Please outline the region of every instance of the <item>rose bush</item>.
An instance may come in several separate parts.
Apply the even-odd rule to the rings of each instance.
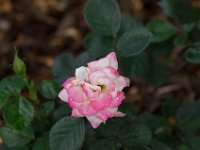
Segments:
[[[5,150],[162,150],[199,150],[200,144],[200,117],[199,85],[197,81],[199,81],[200,45],[200,26],[199,22],[200,16],[199,10],[194,7],[188,0],[160,0],[159,4],[162,14],[143,18],[145,20],[138,20],[137,16],[130,16],[121,4],[130,5],[129,1],[105,0],[88,0],[83,10],[83,17],[91,30],[83,39],[83,44],[72,53],[67,51],[57,56],[52,67],[53,80],[44,80],[39,83],[30,77],[26,71],[30,69],[16,51],[13,66],[14,75],[0,79],[0,118],[0,149]],[[127,101],[122,103],[124,97],[123,88],[129,86],[129,80],[123,76],[131,78],[135,86],[127,88]],[[63,17],[65,24],[65,15],[55,16],[57,20]],[[30,29],[36,24],[31,22]],[[85,122],[85,116],[91,124]],[[150,2],[139,1],[146,4]],[[145,6],[145,10],[150,7]],[[67,17],[69,12],[66,10]],[[118,118],[125,115],[123,118]]]
[[[129,79],[125,77],[119,75],[118,70],[118,64],[115,52],[112,52],[106,56],[106,57],[96,61],[89,62],[87,67],[82,66],[76,69],[75,73],[75,77],[71,77],[64,82],[62,86],[63,88],[59,95],[60,99],[64,101],[64,102],[68,102],[72,110],[71,116],[76,117],[82,117],[86,116],[93,128],[97,128],[103,121],[105,123],[106,120],[113,117],[122,117],[126,115],[119,111],[118,112],[118,107],[122,102],[125,97],[122,91],[123,88],[129,86]]]

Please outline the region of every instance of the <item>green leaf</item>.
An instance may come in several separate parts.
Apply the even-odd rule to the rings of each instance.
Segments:
[[[193,45],[185,51],[184,56],[186,60],[187,61],[191,63],[200,63],[200,42],[196,42],[198,43],[191,44]]]
[[[173,98],[170,97],[169,99],[165,100],[163,104],[162,105],[162,113],[166,116],[168,117],[175,116],[178,109],[180,105],[180,104],[176,99],[172,97]]]
[[[187,140],[188,146],[191,148],[189,149],[195,150],[199,150],[200,144],[200,137],[195,135],[185,135],[185,139]]]
[[[117,147],[117,145],[112,141],[108,139],[101,139],[103,140],[98,140],[97,142],[93,144],[89,150],[118,150]]]
[[[0,89],[0,110],[5,106],[8,101],[9,97],[7,93],[6,92],[2,90],[2,92]]]
[[[189,23],[182,25],[182,30],[187,33],[189,33],[194,30],[194,29],[197,25],[197,22],[191,22],[193,23]]]
[[[114,44],[113,38],[109,37],[102,36],[97,34],[91,33],[87,35],[84,40],[84,44],[85,48],[88,52],[88,55],[92,58],[98,58],[104,56],[108,53],[114,49],[114,45],[113,42]]]
[[[162,142],[155,139],[152,140],[152,146],[151,144],[152,150],[174,150],[172,148]]]
[[[149,83],[156,87],[158,87],[162,85],[166,80],[166,69],[164,65],[157,63],[151,63],[150,65],[150,69],[148,73],[146,74],[146,78]]]
[[[48,116],[42,114],[34,118],[32,125],[33,129],[36,134],[43,134],[45,132],[49,132],[50,128],[51,130],[52,123],[49,119]]]
[[[12,147],[23,146],[28,143],[34,139],[34,135],[33,131],[29,128],[28,128],[21,130],[17,130],[9,128],[3,127],[1,128],[0,129],[0,135],[4,142],[8,147]]]
[[[48,136],[44,137],[41,137],[37,139],[32,148],[32,150],[50,150],[49,144],[49,140]]]
[[[55,107],[55,102],[51,101],[47,102],[41,105],[40,110],[41,108],[41,112],[45,115],[47,115],[53,111]]]
[[[76,150],[80,149],[84,140],[85,133],[85,129],[84,120],[79,118],[80,119],[77,119],[69,117],[65,117],[56,123],[53,127],[50,132],[50,146],[51,150]]]
[[[170,128],[171,126],[167,118],[166,118],[162,116],[157,115],[153,115],[147,112],[144,113],[140,115],[136,118],[136,122],[140,124],[144,124],[148,126],[148,128],[150,128],[154,133],[158,132],[156,133],[160,132],[159,133],[161,132],[162,133]]]
[[[121,133],[120,137],[120,141],[121,141],[123,145],[130,147],[141,145],[141,146],[145,145],[149,145],[151,142],[152,134],[151,132],[145,125],[141,124],[128,124],[121,130],[120,135]]]
[[[107,35],[111,35],[115,36],[118,31],[120,27],[120,20],[121,16],[118,4],[117,3],[115,0],[88,0],[85,6],[84,11],[84,17],[86,21],[86,22],[89,26],[91,28],[99,34],[109,36]]]
[[[200,14],[198,10],[194,7],[192,5],[188,0],[163,0],[159,3],[164,12],[167,16],[173,17],[179,20],[180,22],[185,23],[190,23],[194,21],[196,21],[200,18]]]
[[[184,103],[179,109],[176,115],[177,119],[177,123],[180,128],[185,132],[190,131],[188,132],[193,132],[199,129],[200,129],[200,101],[195,101],[197,102],[192,102]]]
[[[176,31],[176,27],[167,21],[165,20],[152,20],[154,21],[150,21],[147,25],[147,27],[149,30],[153,35],[151,39],[151,41],[156,43],[158,42],[162,42],[170,38],[174,35]]]
[[[53,75],[57,78],[59,78],[59,80],[63,80],[61,82],[65,79],[70,76],[74,73],[74,58],[71,53],[65,52],[67,53],[63,53],[57,56],[55,59],[52,70]]]
[[[183,45],[187,43],[188,41],[188,35],[186,34],[182,34],[174,38],[174,42],[173,40],[175,46]]]
[[[3,116],[6,122],[7,123],[13,127],[15,127],[17,129],[23,129],[24,127],[28,127],[31,123],[33,119],[34,115],[34,109],[31,103],[23,98],[21,97],[14,97],[9,104],[7,104],[4,108],[3,112]]]
[[[167,41],[160,43],[151,43],[148,47],[147,53],[152,57],[153,57],[154,60],[160,59],[160,57],[164,57],[166,60],[166,56],[167,58],[171,53],[174,47],[172,40],[167,40]]]
[[[131,74],[131,70],[133,58],[132,60],[133,55],[132,57],[120,57],[118,58],[119,64],[119,69],[122,74],[122,75],[126,76],[130,76]]]
[[[62,103],[62,105],[56,108],[53,113],[53,118],[56,122],[57,121],[66,116],[67,114],[68,116],[71,112],[71,109],[67,103]]]
[[[128,147],[127,150],[152,150],[152,149],[146,146],[135,146],[137,147],[132,147],[129,149]]]
[[[143,52],[137,55],[132,58],[133,59],[132,64],[131,71],[131,75],[136,77],[140,76],[144,77],[148,72],[150,70],[150,66],[148,56],[147,57],[146,53]]]
[[[16,75],[11,75],[13,76],[9,76],[5,78],[0,81],[0,89],[10,93],[12,94],[16,93],[20,93],[24,87],[25,86],[25,82],[24,81],[21,77],[22,76]]]
[[[123,34],[120,38],[117,44],[117,46],[118,52],[117,50],[118,56],[126,57],[130,57],[138,54],[144,50],[149,44],[151,35],[145,28],[135,28],[137,29],[133,29]]]
[[[107,124],[103,124],[99,126],[96,130],[98,134],[102,135],[104,137],[114,137],[118,136],[122,126],[120,118],[111,118],[113,119],[109,119],[106,123]]]
[[[5,145],[3,145],[3,150],[28,150],[28,147],[26,146],[13,147],[11,148]]]
[[[119,31],[118,36],[120,36],[124,33],[136,28],[142,27],[142,23],[135,18],[136,17],[130,16],[123,16],[121,22],[120,30]]]
[[[94,57],[90,57],[88,52],[84,52],[82,53],[76,57],[75,62],[75,68],[81,67],[82,66],[86,66],[88,62],[89,62],[94,59],[92,58]]]
[[[132,119],[136,117],[136,109],[132,103],[127,102],[123,102],[121,106],[120,104],[119,110],[127,115],[125,116],[128,117]]]
[[[182,144],[184,145],[180,145],[178,148],[178,150],[190,150],[192,149],[187,146],[188,145]]]
[[[49,80],[45,80],[41,82],[39,89],[39,91],[45,98],[50,99],[54,99],[58,97],[59,90],[59,86],[53,81]]]

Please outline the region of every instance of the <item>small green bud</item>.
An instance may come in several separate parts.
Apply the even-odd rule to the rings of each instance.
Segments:
[[[16,74],[21,75],[24,79],[26,76],[26,66],[23,60],[18,57],[18,53],[16,49],[13,65],[13,70],[15,73]]]

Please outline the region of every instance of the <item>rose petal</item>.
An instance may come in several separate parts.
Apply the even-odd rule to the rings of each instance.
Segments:
[[[87,117],[86,117],[89,121],[93,128],[97,128],[103,121],[95,116],[89,116]]]
[[[81,114],[85,116],[90,116],[98,112],[93,108],[91,104],[90,103],[88,104],[82,104],[78,109]]]
[[[110,105],[112,100],[112,96],[109,94],[108,93],[103,95],[103,92],[101,96],[102,97],[97,97],[96,99],[91,102],[91,104],[94,109],[94,110],[98,111],[102,110],[106,108]]]
[[[108,108],[102,111],[101,112],[101,113],[109,118],[110,118],[114,117],[116,112],[117,112],[118,108]]]
[[[78,102],[75,101],[69,97],[68,102],[70,107],[73,108],[79,108],[82,104]]]
[[[88,98],[93,98],[97,97],[100,93],[101,91],[101,87],[97,86],[98,85],[94,85],[87,83],[86,82],[83,86],[83,89]]]
[[[70,84],[73,79],[74,81],[75,77],[71,77],[65,81],[62,85],[62,87],[67,88],[73,84]]]
[[[122,102],[125,97],[123,92],[119,91],[118,90],[117,95],[113,101],[112,100],[111,107],[118,107]]]
[[[109,66],[110,66],[117,70],[118,69],[118,65],[117,58],[115,52],[112,52],[110,53],[105,57],[109,59]]]
[[[83,115],[77,110],[79,109],[72,109],[72,111],[71,116],[76,117],[83,117]]]
[[[89,63],[88,64],[89,69],[93,72],[94,71],[101,69],[102,69],[109,66],[109,59],[107,58],[103,58],[96,61],[93,61]]]
[[[64,89],[66,88],[62,89],[58,96],[59,96],[60,99],[65,102],[68,102],[68,94],[66,89]]]
[[[75,70],[75,76],[80,79],[83,80],[88,80],[89,69],[86,67],[83,66],[78,68]]]
[[[68,90],[68,94],[69,96],[72,100],[81,103],[79,102],[84,102],[86,98],[86,96],[81,86],[77,86],[73,85],[69,87]]]
[[[119,111],[115,113],[115,117],[123,117],[127,115],[123,113]]]
[[[121,91],[124,87],[128,87],[130,82],[131,81],[127,78],[122,76],[119,76],[115,83],[118,90]]]
[[[105,121],[108,119],[108,116],[105,115],[100,112],[96,114],[97,117],[102,120]]]
[[[103,71],[106,75],[107,77],[113,80],[115,80],[119,77],[119,73],[117,72],[118,71],[111,67],[105,67],[107,68],[103,69]]]
[[[105,86],[106,89],[113,91],[115,89],[115,85],[114,81],[113,81],[107,77],[106,76],[106,75],[103,71],[99,70],[94,72],[93,72],[89,74],[89,79],[92,84],[96,85],[100,85]]]

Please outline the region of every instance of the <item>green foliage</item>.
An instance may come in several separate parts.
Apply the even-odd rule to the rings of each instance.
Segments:
[[[2,90],[2,92],[0,89],[0,110],[3,108],[8,101],[9,96],[8,95],[6,92]]]
[[[118,54],[120,56],[124,57],[128,57],[139,54],[141,52],[147,47],[150,41],[151,34],[144,28],[140,27],[140,28],[133,29],[129,31],[124,33],[120,38],[117,44]]]
[[[154,139],[152,142],[152,146],[151,144],[152,150],[174,150],[165,144],[159,141]]]
[[[85,128],[83,119],[77,119],[69,117],[65,117],[59,121],[55,124],[51,130],[50,135],[50,146],[51,150],[61,150],[66,149],[75,150],[79,149],[82,145],[84,138],[85,132]]]
[[[161,42],[162,42],[169,39],[170,38],[174,35],[176,31],[176,27],[170,23],[165,20],[152,20],[154,21],[150,21],[147,25],[147,27],[149,30],[153,35],[151,41],[156,43]]]
[[[120,21],[121,17],[119,7],[115,0],[88,0],[87,4],[85,5],[84,14],[85,19],[87,23],[93,30],[99,34],[106,35],[106,36],[111,35],[116,36],[117,31],[118,32],[120,25]]]
[[[131,30],[134,29],[141,27],[142,27],[142,23],[134,17],[132,16],[123,16],[121,22],[121,24],[119,32],[118,33],[120,37],[122,34]]]
[[[192,46],[185,51],[184,56],[186,60],[187,61],[191,63],[200,63],[200,43],[194,43]]]
[[[151,66],[148,73],[146,74],[146,78],[148,82],[156,87],[158,87],[162,85],[166,80],[166,70],[165,66],[159,63],[152,63],[150,64]]]
[[[55,77],[61,79],[62,81],[64,76],[64,78],[68,77],[73,74],[74,64],[73,65],[74,59],[74,57],[69,53],[62,53],[64,54],[59,54],[61,55],[57,56],[54,62],[53,68],[52,69],[52,73]]]
[[[173,41],[175,46],[183,45],[187,43],[188,41],[188,35],[186,34],[181,34],[183,35],[178,35],[180,36],[175,37],[174,41]]]
[[[31,103],[28,101],[21,97],[14,97],[10,100],[12,101],[4,107],[3,114],[4,118],[6,122],[7,123],[11,126],[17,129],[23,129],[24,127],[28,127],[31,123],[33,119],[34,115],[34,109]]]
[[[168,16],[173,17],[179,21],[183,23],[190,23],[195,21],[199,19],[200,18],[200,14],[198,9],[194,8],[191,3],[187,0],[163,0],[159,3],[161,7],[162,8],[164,13]]]
[[[53,112],[53,117],[55,121],[57,121],[66,116],[67,114],[68,116],[71,112],[71,109],[68,104],[62,104],[62,105],[56,108]]]
[[[21,76],[17,75],[11,75],[13,76],[9,76],[5,78],[0,81],[0,89],[5,91],[6,92],[11,93],[9,94],[13,94],[20,93],[21,92],[25,85],[25,83],[23,79],[22,80]]]
[[[132,63],[131,71],[131,75],[135,77],[139,76],[141,77],[145,77],[146,75],[150,70],[150,65],[148,55],[147,57],[146,53],[142,52],[144,53],[137,54],[139,55],[133,57],[132,60],[133,60]]]
[[[137,145],[141,145],[141,146],[145,145],[149,145],[151,142],[152,133],[151,132],[145,125],[139,124],[130,124],[125,127],[127,128],[123,128],[121,132],[120,133],[120,140],[124,145],[128,147],[132,147]]]
[[[3,127],[1,128],[0,129],[0,135],[2,138],[5,144],[9,147],[13,147],[22,146],[28,143],[35,138],[34,134],[31,128],[26,128],[22,130],[16,130],[11,128]]]
[[[59,86],[54,82],[50,80],[45,80],[43,81],[42,81],[40,86],[39,89],[40,93],[46,98],[49,99],[53,99],[57,98],[59,90]]]
[[[183,104],[178,110],[177,114],[176,114],[178,125],[184,132],[192,132],[197,131],[200,127],[200,117],[199,119],[200,111],[200,102],[198,101],[196,102],[191,102]]]
[[[93,144],[89,150],[117,150],[117,148],[116,144],[112,141],[108,139],[103,139],[101,140],[100,140]]]
[[[90,56],[90,57],[94,58],[98,58],[103,56],[110,52],[113,48],[114,50],[113,39],[112,37],[107,37],[99,35],[94,33],[91,33],[87,35],[84,40],[84,46]]]
[[[175,116],[180,105],[180,104],[175,98],[171,98],[171,97],[167,99],[166,100],[163,104],[162,107],[162,113],[166,116],[170,117],[171,116]]]
[[[32,150],[50,150],[49,143],[49,137],[47,136],[45,137],[41,137],[37,139],[33,146]]]

